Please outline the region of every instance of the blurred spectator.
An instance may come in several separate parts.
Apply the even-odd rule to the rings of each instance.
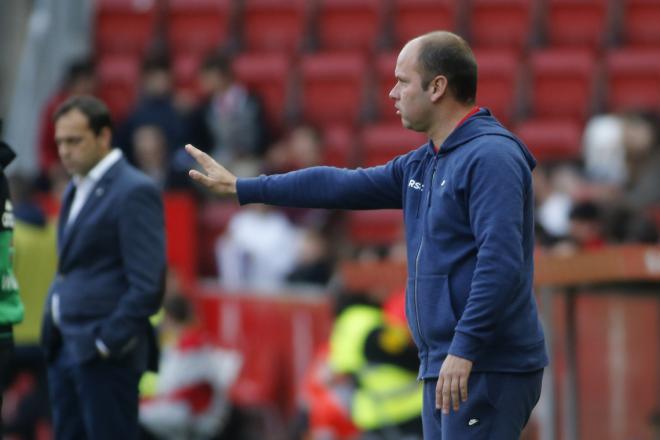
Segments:
[[[71,96],[94,94],[97,84],[94,65],[92,61],[88,59],[82,59],[76,61],[71,64],[66,74],[61,88],[50,98],[41,114],[41,120],[39,130],[39,160],[40,170],[43,176],[49,176],[53,167],[59,164],[59,158],[56,145],[54,140],[55,136],[54,122],[52,118],[56,108]]]
[[[314,166],[322,165],[322,151],[323,147],[321,135],[317,129],[309,125],[301,125],[292,129],[288,135],[283,140],[279,141],[270,147],[266,156],[266,161],[265,166],[267,174],[277,173],[281,173]]]
[[[553,246],[553,251],[558,254],[569,254],[581,250],[596,250],[602,248],[606,243],[604,232],[604,222],[602,210],[595,202],[588,200],[586,201],[576,202],[572,207],[569,214],[570,224],[569,233],[566,238]]]
[[[158,187],[164,190],[186,188],[190,187],[190,180],[185,170],[181,171],[174,170],[174,165],[168,158],[166,139],[164,134],[160,127],[153,125],[146,125],[138,127],[134,132],[132,141],[133,149],[132,156],[137,167],[150,177],[156,183]]]
[[[363,439],[374,440],[395,438],[400,439],[422,439],[421,413],[422,407],[422,385],[417,380],[419,361],[416,348],[409,333],[405,317],[405,291],[401,290],[390,297],[382,308],[368,303],[354,303],[340,311],[331,331],[329,360],[330,366],[336,374],[349,375],[356,385],[350,400],[351,416],[353,423],[364,432]]]
[[[592,201],[585,201],[577,203],[573,206],[569,214],[570,222],[570,237],[581,249],[592,250],[602,248],[605,244],[605,239],[603,233],[603,220],[600,207]]]
[[[633,113],[623,117],[623,141],[625,152],[628,180],[624,194],[624,203],[637,211],[655,204],[660,204],[660,126],[656,115]]]
[[[306,229],[302,235],[301,239],[300,248],[295,267],[287,276],[286,281],[292,284],[310,285],[325,286],[329,281],[332,275],[333,269],[333,265],[328,242],[320,232],[310,229]]]
[[[0,139],[0,212],[2,221],[0,225],[0,277],[1,281],[0,288],[0,437],[2,437],[3,426],[2,419],[2,401],[7,380],[5,376],[8,364],[13,354],[14,344],[14,338],[13,327],[23,320],[24,309],[19,292],[19,286],[14,275],[13,262],[13,252],[14,214],[10,195],[8,179],[5,174],[6,167],[15,159],[16,155],[12,148]],[[2,122],[0,118],[0,136],[2,133]]]
[[[623,185],[627,177],[623,139],[623,123],[620,117],[615,115],[599,115],[594,117],[588,122],[584,133],[583,146],[586,177],[592,181],[604,184]]]
[[[216,252],[220,281],[227,289],[249,288],[264,291],[273,291],[283,286],[287,275],[294,269],[299,253],[301,239],[299,230],[280,211],[265,205],[252,205],[233,216],[228,225],[226,234],[217,241]]]
[[[583,184],[578,170],[569,165],[560,165],[551,169],[540,166],[536,168],[533,174],[534,178],[533,182],[537,208],[536,213],[536,220],[550,240],[567,236],[570,228],[569,215],[574,196],[578,193]]]
[[[255,158],[261,154],[266,136],[266,126],[262,108],[256,97],[252,96],[244,86],[236,82],[232,70],[230,58],[221,54],[212,54],[203,62],[199,77],[201,89],[206,98],[202,103],[190,116],[187,140],[229,167],[234,167],[243,165],[247,167],[246,173],[256,174]]]
[[[161,357],[155,395],[140,402],[140,423],[149,434],[159,439],[210,439],[220,435],[230,416],[231,405],[228,399],[228,389],[234,382],[239,372],[241,360],[237,353],[218,349],[209,342],[203,330],[196,322],[191,304],[183,296],[170,296],[164,303],[164,317],[161,330],[165,341],[171,341],[164,348]]]
[[[172,75],[168,58],[158,55],[147,58],[142,67],[142,79],[141,94],[135,108],[118,131],[118,135],[115,144],[124,150],[129,160],[135,162],[133,155],[134,150],[135,133],[141,126],[155,126],[161,130],[165,147],[166,159],[172,157],[177,149],[183,146],[184,140],[184,119],[177,108],[173,96]]]

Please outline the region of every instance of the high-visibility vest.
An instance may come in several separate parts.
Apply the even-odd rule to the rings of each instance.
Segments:
[[[330,363],[335,371],[353,374],[357,379],[359,388],[355,391],[352,401],[351,415],[354,423],[363,430],[372,430],[405,422],[421,415],[423,392],[422,384],[417,382],[415,373],[394,365],[381,363],[368,363],[364,353],[366,339],[373,330],[385,324],[381,310],[375,307],[359,305],[350,307],[340,314],[333,327],[330,343]]]

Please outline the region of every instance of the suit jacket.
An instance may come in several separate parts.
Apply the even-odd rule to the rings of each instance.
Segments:
[[[165,267],[165,241],[163,207],[159,191],[149,178],[120,158],[97,183],[73,223],[67,226],[67,220],[75,192],[75,186],[70,182],[64,194],[58,229],[58,272],[49,290],[42,330],[42,338],[47,358],[52,361],[61,348],[73,363],[82,363],[98,357],[95,341],[98,337],[108,348],[111,357],[141,370],[146,368],[155,347],[152,329],[147,319],[161,306]],[[60,321],[57,327],[53,322],[51,301],[55,293],[59,298]]]

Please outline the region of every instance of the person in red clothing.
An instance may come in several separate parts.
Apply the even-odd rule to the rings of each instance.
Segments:
[[[142,426],[150,435],[158,439],[203,438],[210,438],[220,433],[228,419],[231,405],[227,398],[227,391],[238,375],[241,361],[237,353],[221,350],[211,344],[204,331],[195,321],[191,305],[187,299],[178,295],[166,299],[164,306],[164,318],[162,329],[165,347],[162,352],[156,384],[155,394],[148,398],[143,398],[140,403],[139,419]]]
[[[57,148],[55,141],[55,128],[52,116],[57,108],[71,96],[90,95],[94,94],[96,87],[96,82],[95,69],[91,60],[86,59],[82,59],[72,63],[69,68],[65,76],[62,87],[50,98],[42,112],[39,133],[39,165],[42,175],[49,176],[53,167],[59,165],[59,158]]]

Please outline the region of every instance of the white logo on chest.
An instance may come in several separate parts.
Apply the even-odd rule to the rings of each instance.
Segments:
[[[408,184],[408,187],[413,189],[416,190],[422,191],[424,186],[422,183],[418,182],[413,179],[411,179]]]

